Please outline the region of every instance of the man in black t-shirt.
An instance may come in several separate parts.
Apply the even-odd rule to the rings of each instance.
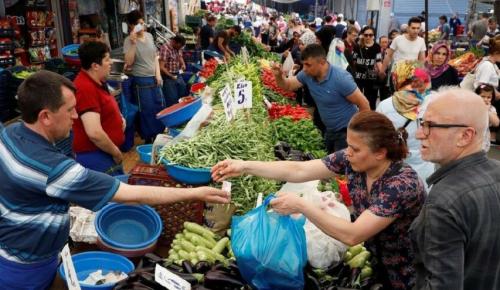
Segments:
[[[206,50],[212,41],[214,37],[214,28],[216,24],[216,20],[217,21],[215,16],[212,15],[207,18],[207,24],[203,26],[200,32],[201,45],[201,49]]]

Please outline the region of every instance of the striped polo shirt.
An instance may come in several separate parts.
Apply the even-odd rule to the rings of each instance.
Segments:
[[[69,203],[73,203],[94,211],[99,210],[113,197],[119,187],[119,181],[105,174],[88,170],[69,158],[60,150],[40,135],[28,128],[21,121],[6,127],[0,126],[0,256],[14,262],[26,264],[40,262],[56,256],[67,241],[69,233]]]

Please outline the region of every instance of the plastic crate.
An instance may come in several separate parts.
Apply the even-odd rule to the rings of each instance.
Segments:
[[[197,202],[181,202],[156,206],[154,206],[155,210],[159,213],[163,223],[163,228],[158,243],[164,246],[170,246],[176,234],[183,230],[183,223],[186,221],[194,222],[202,225],[203,221],[204,202],[195,201]],[[129,184],[140,185],[163,186],[168,187],[192,187],[188,185],[178,183],[172,179],[161,165],[154,165],[138,164],[131,170],[128,182]]]

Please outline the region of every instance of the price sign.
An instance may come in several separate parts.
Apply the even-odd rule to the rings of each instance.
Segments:
[[[235,95],[235,102],[236,102],[235,106],[237,109],[244,108],[252,108],[252,83],[249,81],[239,80],[235,85],[234,93]]]
[[[66,279],[66,282],[69,290],[81,290],[71,256],[71,253],[70,253],[68,244],[66,244],[62,250],[61,254],[62,258],[62,262],[64,266],[64,271]]]
[[[158,264],[156,264],[155,271],[155,281],[159,284],[165,287],[170,290],[189,290],[192,288],[191,287],[190,283],[171,272],[166,269]]]
[[[231,90],[229,86],[230,85],[226,85],[223,89],[220,94],[224,108],[227,120],[230,121],[234,118],[235,110],[235,106],[233,98],[231,94]]]

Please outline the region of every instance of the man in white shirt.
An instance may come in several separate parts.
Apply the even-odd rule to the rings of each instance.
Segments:
[[[403,34],[398,36],[392,41],[391,46],[387,49],[385,58],[384,59],[381,71],[381,74],[383,74],[391,63],[394,63],[400,60],[414,60],[425,61],[425,55],[426,47],[424,39],[418,36],[421,28],[421,20],[417,17],[413,17],[409,19],[407,32]]]

